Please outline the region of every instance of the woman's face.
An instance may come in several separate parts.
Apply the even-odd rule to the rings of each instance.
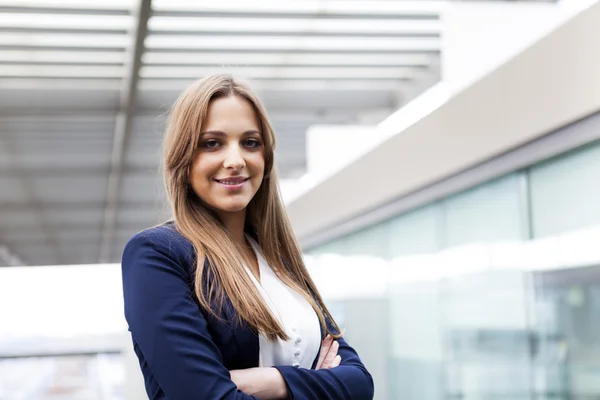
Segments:
[[[213,100],[209,105],[207,117],[200,133],[199,146],[197,150],[190,174],[191,185],[196,195],[222,215],[226,214],[243,212],[258,190],[263,180],[265,164],[263,142],[256,114],[248,101],[240,97],[233,95]]]

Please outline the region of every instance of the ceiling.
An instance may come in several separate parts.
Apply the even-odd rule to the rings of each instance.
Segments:
[[[197,78],[216,72],[230,72],[250,79],[265,104],[278,136],[277,161],[280,175],[285,178],[299,177],[305,170],[305,130],[312,124],[377,123],[439,79],[440,34],[439,1],[243,1],[109,0],[97,1],[75,0],[0,1],[0,265],[40,265],[118,262],[125,242],[136,232],[167,217],[159,173],[160,147],[165,113],[180,91]]]

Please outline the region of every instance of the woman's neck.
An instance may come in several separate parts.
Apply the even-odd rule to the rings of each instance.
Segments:
[[[238,213],[221,213],[220,218],[223,223],[225,227],[230,233],[235,243],[241,246],[246,247],[246,241],[244,229],[245,227],[245,210]]]

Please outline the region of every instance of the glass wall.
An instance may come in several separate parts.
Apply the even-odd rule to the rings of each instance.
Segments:
[[[593,144],[440,200],[308,250],[312,258],[334,253],[345,257],[361,255],[386,260],[392,265],[385,294],[378,294],[389,318],[379,326],[387,335],[389,348],[380,355],[386,360],[385,372],[376,372],[377,399],[562,400],[600,400],[600,249],[600,172],[600,144]],[[357,327],[354,333],[357,338],[362,335]],[[360,350],[362,339],[354,341]],[[353,329],[346,335],[352,340]]]
[[[0,359],[0,399],[26,399],[49,400],[67,399],[104,400],[121,400],[126,399],[124,391],[125,374],[123,361],[119,354],[97,354],[92,355],[41,357]]]
[[[126,351],[132,351],[131,341],[124,318],[121,283],[121,270],[118,264],[68,266],[16,267],[0,269],[0,337],[0,400],[121,400],[130,399],[126,391],[140,374],[138,370],[127,369]]]
[[[398,216],[390,220],[361,230],[308,250],[307,254],[371,255],[387,259],[414,254],[432,253],[447,248],[473,243],[485,243],[493,241],[523,240],[528,237],[527,197],[524,173],[515,173]]]

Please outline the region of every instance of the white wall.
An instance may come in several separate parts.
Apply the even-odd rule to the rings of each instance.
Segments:
[[[600,109],[600,4],[598,2],[478,81],[458,92],[424,118],[385,141],[378,147],[330,178],[318,184],[310,191],[288,205],[290,217],[300,240],[380,205],[519,146]]]
[[[442,70],[442,78],[454,92],[478,80],[548,34],[571,16],[572,8],[567,9],[554,3],[492,2],[453,1],[444,8],[441,17],[443,29],[441,62]]]

